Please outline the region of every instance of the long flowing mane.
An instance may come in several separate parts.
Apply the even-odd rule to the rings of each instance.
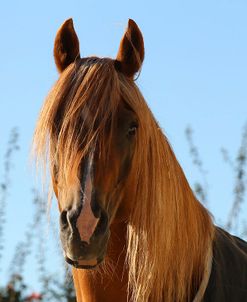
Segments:
[[[34,138],[35,151],[38,157],[46,160],[47,153],[53,180],[58,172],[62,187],[61,198],[66,200],[68,188],[79,186],[78,173],[81,160],[97,140],[99,144],[102,157],[106,162],[111,140],[105,141],[105,131],[112,132],[119,104],[124,101],[135,113],[139,122],[138,136],[131,168],[127,181],[122,185],[119,203],[126,201],[134,205],[127,222],[127,248],[126,263],[129,273],[129,278],[128,282],[130,299],[136,302],[151,301],[165,301],[169,302],[190,301],[201,283],[206,266],[208,252],[211,248],[214,235],[214,228],[209,213],[196,199],[166,138],[147,105],[141,93],[135,83],[116,70],[113,60],[93,57],[76,61],[64,71],[47,98],[40,115]],[[91,119],[91,125],[85,130],[85,119]],[[53,166],[57,161],[62,169],[58,171]]]

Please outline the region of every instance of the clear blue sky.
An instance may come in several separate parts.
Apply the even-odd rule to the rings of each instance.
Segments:
[[[88,0],[32,1],[2,1],[0,11],[0,35],[1,39],[0,56],[1,60],[0,75],[0,180],[2,176],[3,156],[11,128],[16,125],[19,129],[21,150],[15,155],[11,192],[8,198],[5,250],[4,277],[16,242],[23,237],[26,223],[31,220],[32,210],[30,189],[33,185],[33,176],[28,164],[28,156],[35,122],[43,100],[57,77],[52,55],[53,43],[56,31],[65,19],[73,17],[76,30],[80,39],[82,56],[94,55],[115,57],[121,38],[129,18],[133,18],[138,24],[144,35],[146,54],[141,75],[138,80],[139,86],[160,124],[166,133],[189,180],[192,185],[199,177],[198,173],[191,163],[184,132],[187,125],[191,125],[195,132],[195,141],[199,148],[207,174],[210,203],[209,208],[216,218],[225,221],[232,201],[233,176],[231,169],[223,162],[220,147],[226,147],[234,158],[240,142],[242,129],[247,120],[247,6],[246,0],[168,1],[102,1]],[[26,275],[32,284],[36,284],[34,270],[27,269]]]

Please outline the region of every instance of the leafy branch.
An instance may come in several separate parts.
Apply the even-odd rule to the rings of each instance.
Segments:
[[[242,207],[245,201],[247,175],[246,171],[247,155],[247,124],[246,124],[243,131],[241,143],[236,156],[235,161],[232,161],[227,150],[222,149],[223,156],[225,161],[229,164],[232,169],[234,173],[234,178],[235,182],[233,191],[234,197],[230,212],[229,213],[227,222],[226,227],[229,231],[235,229],[236,231],[238,227],[239,215],[240,217]]]
[[[207,173],[203,166],[203,163],[200,157],[198,149],[194,143],[193,136],[193,132],[192,128],[188,126],[185,130],[185,134],[189,147],[189,152],[191,156],[192,160],[192,162],[194,165],[198,170],[202,178],[202,183],[198,181],[194,183],[194,189],[195,193],[199,199],[202,203],[207,204],[208,202],[208,184],[206,178],[206,173]]]
[[[4,156],[4,168],[3,179],[1,183],[0,184],[0,262],[3,256],[4,240],[4,226],[6,222],[6,213],[7,199],[11,183],[10,179],[10,175],[12,167],[12,162],[14,153],[19,149],[18,141],[19,137],[18,129],[17,128],[13,128],[10,134],[10,137],[8,143],[6,152]],[[0,269],[1,271],[1,267],[0,265]]]
[[[247,170],[246,172],[247,158],[247,123],[244,127],[243,133],[241,139],[241,143],[239,148],[235,159],[231,158],[228,151],[224,148],[221,149],[224,161],[229,165],[233,172],[234,177],[233,196],[233,200],[229,214],[227,220],[225,224],[225,228],[229,231],[234,231],[239,233],[239,223],[240,219],[241,211],[246,200]],[[202,176],[203,184],[196,182],[194,188],[196,194],[203,203],[207,203],[207,189],[206,172],[203,167],[202,161],[200,158],[198,149],[194,143],[193,138],[193,132],[191,128],[187,127],[185,132],[186,136],[189,146],[189,152],[192,158],[192,162],[196,167]],[[241,223],[241,229],[240,236],[247,237],[247,223],[244,219]]]

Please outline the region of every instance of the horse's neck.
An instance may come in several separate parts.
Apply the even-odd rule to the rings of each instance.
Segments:
[[[127,301],[127,272],[124,267],[126,252],[126,225],[123,223],[117,223],[111,225],[111,235],[106,260],[106,269],[102,268],[98,271],[91,272],[91,271],[75,269],[73,271],[73,275],[77,298],[77,302],[106,302],[119,301],[117,302]]]

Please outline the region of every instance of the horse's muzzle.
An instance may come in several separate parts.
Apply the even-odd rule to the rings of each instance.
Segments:
[[[62,211],[60,217],[60,236],[65,255],[65,260],[70,264],[78,268],[90,269],[95,267],[103,261],[106,252],[107,244],[109,237],[108,217],[105,211],[101,209],[97,211],[95,219],[89,215],[81,214],[83,210],[81,206],[75,210],[72,208]],[[84,221],[77,222],[81,220]]]

